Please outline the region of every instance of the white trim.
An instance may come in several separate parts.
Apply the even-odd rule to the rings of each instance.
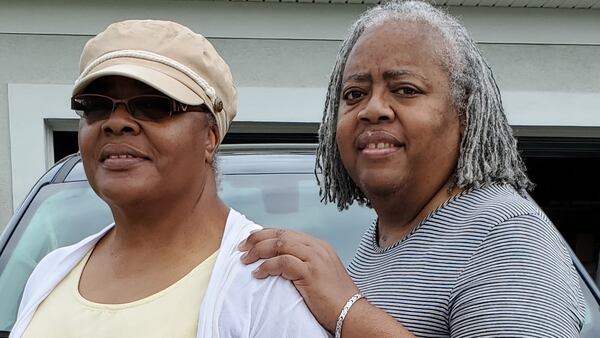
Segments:
[[[30,189],[36,181],[49,167],[53,160],[47,150],[52,146],[48,143],[52,138],[50,127],[45,123],[45,119],[68,119],[73,120],[78,118],[70,109],[68,100],[73,85],[21,84],[14,84],[8,83],[8,92],[9,120],[11,162],[13,211],[17,209]]]
[[[60,119],[56,119],[48,118],[45,120],[45,124],[49,127],[51,131],[56,132],[77,132],[79,124],[79,118]]]
[[[556,92],[528,91],[502,91],[504,107],[511,125],[528,126],[559,126],[600,127],[600,93]]]
[[[88,1],[23,1],[0,1],[0,33],[90,35],[95,35],[112,22],[133,18],[152,18],[178,21],[210,38],[244,38],[340,40],[345,37],[348,27],[369,5],[359,4],[320,4],[220,1],[154,1],[141,3],[136,1],[105,1],[101,3]],[[600,10],[568,9],[475,7],[450,7],[449,11],[463,20],[476,41],[484,43],[567,44],[600,45]]]
[[[53,145],[54,143],[53,130],[51,125],[47,123],[47,119],[44,119],[45,140],[45,144],[44,146],[45,150],[44,155],[45,153],[45,164],[46,168],[50,168],[54,162],[54,149]]]

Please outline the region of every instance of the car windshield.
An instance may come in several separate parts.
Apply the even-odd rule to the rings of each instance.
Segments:
[[[96,232],[112,222],[110,211],[104,202],[99,199],[85,181],[46,185],[38,193],[28,208],[0,259],[0,294],[3,304],[0,308],[0,330],[10,330],[15,320],[18,306],[26,280],[37,263],[49,252],[55,248],[75,243],[87,236]],[[363,232],[373,221],[375,216],[372,210],[362,207],[355,207],[340,213],[333,204],[321,205],[318,193],[319,189],[312,173],[300,174],[258,174],[230,174],[221,176],[219,194],[227,204],[261,225],[276,227],[284,227],[304,231],[326,240],[333,245],[344,262],[349,262]]]
[[[4,303],[0,308],[0,330],[8,330],[14,322],[17,308],[26,281],[34,267],[47,253],[56,248],[74,243],[113,222],[108,207],[94,193],[86,182],[71,183],[48,185],[42,188],[24,215],[12,238],[0,259],[0,294]]]

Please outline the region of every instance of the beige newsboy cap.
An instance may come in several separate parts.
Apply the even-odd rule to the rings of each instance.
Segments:
[[[152,20],[129,20],[112,24],[85,44],[80,61],[80,75],[74,84],[73,95],[79,94],[94,80],[104,76],[115,75],[127,77],[143,82],[182,103],[190,105],[206,104],[216,118],[221,139],[223,139],[236,112],[236,92],[229,67],[206,38],[175,22]]]

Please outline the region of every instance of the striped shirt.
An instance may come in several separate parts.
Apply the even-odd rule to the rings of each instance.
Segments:
[[[387,312],[418,337],[544,337],[578,337],[584,319],[585,305],[577,275],[566,247],[553,225],[535,204],[525,199],[509,186],[491,185],[486,187],[463,192],[447,202],[431,214],[400,241],[390,247],[382,248],[378,246],[376,224],[367,230],[349,267],[350,275],[371,304]]]

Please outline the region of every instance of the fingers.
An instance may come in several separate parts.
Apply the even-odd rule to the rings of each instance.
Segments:
[[[257,243],[248,250],[241,258],[242,263],[246,264],[250,264],[260,259],[266,259],[282,255],[291,255],[303,261],[305,261],[310,254],[311,248],[296,240],[290,240],[284,237],[280,238],[272,238],[263,240]]]
[[[301,234],[293,231],[281,229],[264,229],[252,232],[239,246],[240,251],[246,251],[248,250],[257,243],[264,240],[277,238],[281,238],[285,236],[295,235],[299,235]]]
[[[306,263],[296,257],[289,255],[283,255],[268,259],[252,272],[252,274],[255,278],[262,279],[271,276],[280,276],[291,281],[305,279],[309,271]]]

